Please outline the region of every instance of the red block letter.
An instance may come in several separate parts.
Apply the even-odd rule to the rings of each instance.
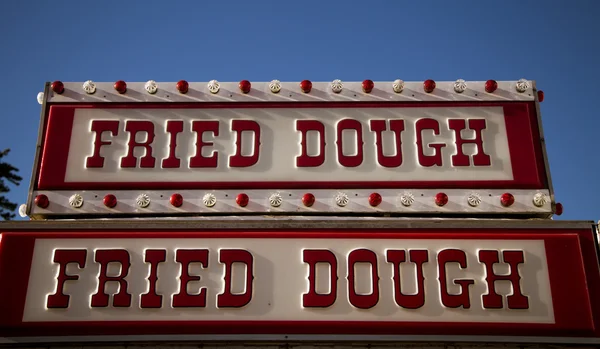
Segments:
[[[449,122],[449,128],[455,131],[457,154],[452,156],[452,162],[453,166],[470,166],[470,159],[463,151],[463,145],[467,143],[472,143],[476,145],[477,152],[473,157],[473,166],[491,166],[491,159],[489,155],[485,154],[483,147],[482,130],[486,128],[486,121],[483,119],[469,119],[469,128],[475,131],[475,139],[462,139],[461,132],[465,127],[465,119],[451,119]]]
[[[61,250],[54,250],[54,262],[59,264],[59,271],[57,281],[56,293],[47,297],[47,308],[68,308],[70,296],[63,293],[65,280],[79,280],[79,275],[68,275],[66,272],[67,265],[71,263],[77,263],[80,269],[84,269],[86,262],[87,250]]]
[[[328,250],[303,250],[303,262],[309,264],[309,274],[308,278],[309,282],[309,292],[303,295],[302,306],[306,308],[313,307],[317,307],[322,308],[331,306],[335,303],[337,295],[337,283],[338,277],[337,272],[338,268],[337,264],[337,260],[334,254]],[[330,292],[327,294],[320,294],[316,292],[316,267],[317,263],[325,263],[329,264],[330,270]]]
[[[393,275],[396,304],[404,308],[411,309],[417,309],[423,306],[425,302],[424,283],[423,264],[428,261],[428,250],[409,250],[410,261],[416,264],[417,294],[411,295],[406,295],[402,293],[401,286],[400,263],[405,262],[405,250],[387,250],[387,261],[393,264]]]
[[[148,278],[149,284],[149,289],[148,293],[142,294],[140,304],[141,308],[162,308],[162,295],[157,294],[156,289],[158,266],[159,263],[166,261],[166,250],[145,250],[145,262],[150,264],[150,274]]]
[[[373,251],[366,249],[358,249],[351,252],[348,257],[348,283],[349,301],[354,306],[361,309],[368,309],[373,307],[378,303],[379,297],[379,291],[378,284],[379,280],[377,262],[377,256]],[[356,293],[355,286],[355,264],[362,262],[371,263],[372,272],[372,294],[360,295]]]
[[[205,146],[212,146],[213,142],[203,142],[203,136],[204,132],[212,132],[216,138],[219,134],[219,121],[192,121],[192,129],[196,134],[196,155],[190,159],[190,168],[216,168],[218,164],[218,152],[214,151],[212,155],[208,157],[204,157],[202,154],[202,148]]]
[[[91,307],[107,307],[109,303],[109,295],[105,293],[105,286],[107,282],[115,281],[119,283],[119,292],[113,296],[113,307],[130,307],[131,303],[131,295],[127,291],[128,284],[124,278],[127,276],[130,266],[130,256],[127,250],[119,249],[113,250],[96,250],[95,255],[95,261],[101,265],[100,271],[98,289],[97,293],[92,296],[91,301]],[[115,277],[113,276],[109,277],[107,274],[108,264],[112,262],[118,262],[121,266],[120,275]]]
[[[461,293],[457,295],[452,295],[448,293],[447,279],[446,274],[446,263],[459,263],[461,269],[465,269],[467,266],[466,259],[466,255],[464,251],[455,249],[447,249],[439,252],[438,256],[439,274],[439,279],[441,290],[441,294],[442,304],[447,307],[453,308],[457,308],[461,306],[465,309],[470,308],[469,285],[474,284],[474,280],[453,280],[453,283],[460,285]]]
[[[259,124],[251,120],[232,120],[231,130],[236,132],[236,154],[229,157],[229,167],[248,167],[257,163],[259,158],[260,144],[260,137],[261,133]],[[254,134],[253,153],[249,156],[244,156],[241,154],[242,142],[242,131],[252,131]]]
[[[137,166],[137,158],[133,155],[135,147],[145,147],[145,155],[141,157],[140,164],[140,168],[153,168],[155,165],[155,159],[152,155],[152,148],[150,145],[153,141],[155,136],[154,131],[154,123],[150,121],[137,121],[134,120],[126,122],[126,131],[129,132],[128,151],[127,156],[121,159],[121,167],[126,168],[132,168]],[[141,143],[137,142],[136,137],[139,132],[144,132],[148,135],[146,141]]]
[[[352,119],[345,119],[338,122],[337,127],[337,139],[336,141],[338,153],[338,160],[341,165],[345,167],[356,167],[360,165],[363,161],[363,145],[362,126],[360,122],[356,120]],[[357,137],[356,144],[357,150],[357,154],[349,156],[343,154],[343,142],[342,137],[343,131],[348,129],[355,130]]]
[[[167,123],[167,131],[170,135],[169,150],[169,154],[168,158],[162,160],[162,168],[180,168],[180,159],[176,157],[177,138],[177,134],[183,131],[183,127],[184,123],[180,120],[168,120]]]
[[[296,167],[317,167],[323,164],[325,160],[325,129],[322,122],[315,120],[296,120],[296,130],[301,132],[301,144],[302,152],[300,156],[296,157]],[[307,149],[307,135],[308,131],[317,131],[319,134],[319,154],[314,156],[309,156]]]
[[[182,264],[182,270],[180,280],[180,289],[179,293],[173,296],[173,307],[205,307],[206,303],[206,288],[201,286],[199,294],[189,294],[187,291],[187,285],[189,281],[200,281],[200,276],[193,276],[189,275],[189,264],[192,263],[197,262],[201,264],[203,268],[208,267],[208,256],[209,252],[206,248],[199,250],[176,250],[176,261]]]
[[[102,141],[102,133],[108,131],[114,136],[118,135],[119,121],[117,120],[96,120],[92,122],[91,129],[94,133],[95,131],[94,149],[92,157],[87,157],[86,162],[86,167],[91,168],[99,168],[103,167],[104,163],[104,157],[100,156],[100,150],[101,146],[113,144],[109,141]]]
[[[424,118],[417,121],[416,124],[416,132],[419,164],[426,167],[437,166],[442,166],[442,159],[441,148],[446,147],[446,144],[441,143],[433,144],[429,144],[429,148],[430,147],[434,149],[434,155],[425,155],[423,146],[422,135],[423,130],[433,130],[435,135],[440,135],[439,124],[435,119]]]
[[[396,154],[392,156],[387,156],[383,154],[383,133],[386,129],[386,120],[371,120],[370,125],[371,131],[375,132],[376,136],[377,158],[378,162],[381,166],[391,168],[400,166],[403,160],[402,153],[401,133],[404,131],[404,120],[390,120],[390,130],[395,134],[395,146]]]
[[[493,272],[493,263],[499,263],[499,258],[498,251],[494,250],[479,250],[479,258],[480,262],[484,263],[486,267],[486,279],[488,290],[488,294],[482,296],[484,308],[495,308],[493,309],[503,308],[503,303],[502,296],[496,293],[494,282],[501,280],[507,280],[511,282],[513,291],[512,295],[507,296],[508,309],[529,309],[528,297],[523,295],[520,285],[520,276],[518,270],[518,264],[524,263],[524,255],[523,251],[502,251],[504,262],[510,265],[510,274],[506,275],[498,275]]]
[[[246,305],[251,301],[253,293],[253,255],[248,251],[239,249],[231,250],[221,250],[219,253],[219,261],[225,264],[225,273],[224,280],[225,282],[224,293],[217,296],[217,307],[221,308],[230,307],[234,307],[238,308]],[[241,294],[234,294],[231,292],[232,284],[232,271],[233,263],[244,263],[246,266],[246,283],[245,292]]]

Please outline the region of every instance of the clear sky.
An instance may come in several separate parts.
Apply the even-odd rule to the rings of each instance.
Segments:
[[[355,1],[200,1],[130,0],[83,1],[7,0],[0,2],[0,106],[0,148],[13,148],[7,161],[19,168],[24,181],[7,196],[13,201],[25,203],[33,164],[40,109],[35,97],[47,81],[117,81],[176,81],[180,79],[191,81],[240,81],[300,80],[329,81],[337,78],[347,81],[402,79],[406,81],[439,80],[516,80],[522,77],[537,81],[538,88],[544,90],[546,100],[540,105],[556,197],[566,207],[562,219],[600,220],[600,205],[596,198],[600,193],[600,158],[599,154],[600,114],[595,104],[599,100],[597,86],[600,81],[600,0],[534,1],[530,0],[477,1],[473,0],[407,1]]]

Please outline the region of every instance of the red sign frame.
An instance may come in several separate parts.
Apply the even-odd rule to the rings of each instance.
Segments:
[[[231,189],[239,188],[252,189],[298,189],[302,188],[323,189],[334,187],[341,188],[423,188],[498,189],[504,188],[521,189],[550,189],[539,130],[536,102],[439,102],[434,103],[378,102],[277,103],[273,102],[247,103],[146,103],[53,104],[48,107],[48,112],[45,116],[41,136],[42,149],[39,164],[39,174],[35,180],[34,190],[59,190],[146,189],[208,189],[212,188]],[[405,181],[339,182],[333,181],[311,182],[178,182],[112,182],[108,183],[90,182],[66,182],[65,177],[70,140],[75,110],[81,108],[97,108],[108,109],[123,108],[132,109],[164,108],[169,109],[188,108],[347,108],[400,108],[417,107],[472,107],[503,106],[509,147],[512,162],[513,180],[466,181]]]
[[[151,228],[113,228],[96,223],[84,229],[70,230],[55,224],[56,227],[32,228],[22,225],[17,229],[3,228],[0,246],[0,283],[11,287],[0,287],[0,337],[70,336],[187,335],[225,334],[246,335],[266,334],[273,335],[386,335],[461,336],[561,337],[568,342],[570,338],[600,338],[600,299],[593,296],[600,293],[600,271],[598,265],[597,243],[592,226],[562,224],[557,228],[553,222],[541,222],[537,228],[521,222],[519,227],[498,228],[470,223],[458,228],[455,224],[447,228],[413,227],[388,229],[382,228],[363,229],[355,228],[318,229],[313,225],[311,229],[253,228],[244,229],[242,225],[229,224],[225,229],[208,228],[204,229],[192,228],[180,220],[171,229]],[[545,245],[555,320],[555,324],[509,323],[389,322],[367,321],[170,321],[34,322],[22,322],[35,239],[91,239],[198,238],[202,237],[267,239],[271,238],[288,239],[292,238],[313,239],[421,239],[425,240],[452,239],[470,239],[543,240]],[[151,226],[155,222],[147,222],[140,225]]]

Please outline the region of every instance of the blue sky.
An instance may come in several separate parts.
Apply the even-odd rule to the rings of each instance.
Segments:
[[[182,1],[146,0],[68,1],[21,0],[0,2],[0,75],[2,79],[0,86],[0,149],[8,147],[13,149],[7,161],[18,167],[25,181],[8,195],[13,202],[25,203],[33,163],[40,109],[35,97],[47,81],[115,81],[121,79],[128,81],[176,81],[180,79],[191,81],[239,81],[302,80],[329,81],[337,78],[348,81],[402,79],[406,81],[437,80],[516,80],[522,77],[535,80],[546,96],[541,109],[556,197],[566,207],[562,219],[599,220],[600,208],[596,196],[600,195],[600,161],[598,136],[600,128],[597,85],[600,80],[600,32],[597,21],[600,16],[600,1],[591,0],[547,1],[520,0],[512,1],[391,1]]]

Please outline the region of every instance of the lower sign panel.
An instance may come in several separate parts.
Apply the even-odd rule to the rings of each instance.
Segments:
[[[2,316],[0,320],[0,334],[5,337],[108,335],[229,334],[334,334],[550,336],[597,337],[597,316],[590,295],[598,286],[598,266],[586,266],[583,255],[596,250],[582,251],[581,237],[589,238],[591,231],[485,230],[444,231],[440,230],[407,229],[395,231],[344,232],[340,231],[220,232],[72,233],[4,233],[0,247],[0,283],[11,286],[0,289]]]

